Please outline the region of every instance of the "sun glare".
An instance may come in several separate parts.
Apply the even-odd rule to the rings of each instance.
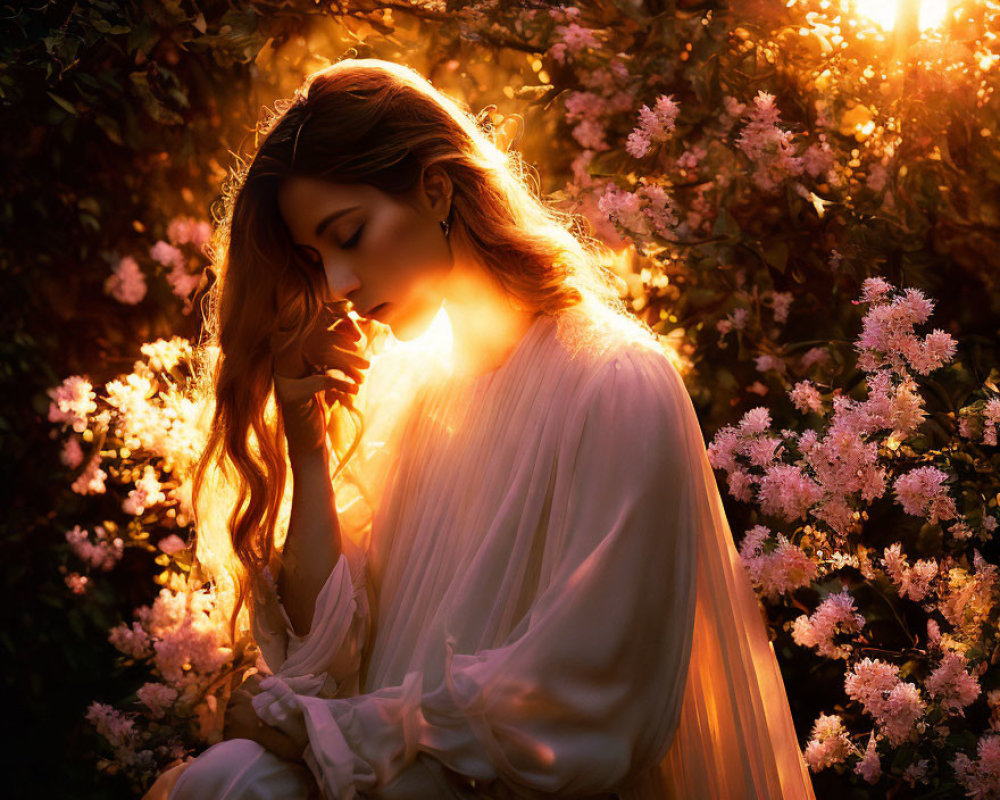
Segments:
[[[893,3],[882,0],[856,0],[856,9],[857,13],[876,23],[882,28],[887,31],[891,30],[895,25],[896,8]]]
[[[855,6],[857,13],[871,20],[887,31],[892,30],[896,22],[898,12],[902,5],[919,4],[918,25],[921,31],[939,27],[946,19],[949,4],[948,0],[902,0],[902,3],[883,0],[855,0]]]

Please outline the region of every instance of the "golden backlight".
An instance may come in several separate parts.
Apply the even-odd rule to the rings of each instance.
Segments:
[[[919,6],[918,26],[922,31],[938,27],[942,25],[947,15],[949,0],[902,0],[896,2],[881,0],[854,0],[854,6],[858,14],[869,19],[877,24],[886,31],[892,30],[901,14],[908,6]]]

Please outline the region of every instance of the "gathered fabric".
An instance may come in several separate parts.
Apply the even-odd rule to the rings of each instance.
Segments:
[[[334,482],[344,551],[316,599],[312,629],[296,636],[267,570],[254,585],[250,622],[269,676],[252,702],[259,716],[303,744],[303,761],[322,798],[544,797],[658,799],[814,798],[809,775],[799,748],[783,682],[757,599],[735,549],[697,418],[681,376],[653,336],[595,303],[538,317],[498,370],[472,377],[458,374],[437,357],[402,368],[390,358],[373,360],[363,397],[367,428],[356,455]],[[176,784],[170,798],[215,797],[197,792],[213,778],[199,776],[198,757]],[[254,797],[277,797],[262,783]],[[286,762],[295,781],[304,765]]]

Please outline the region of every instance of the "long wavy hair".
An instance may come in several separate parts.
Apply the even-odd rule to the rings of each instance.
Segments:
[[[223,474],[236,490],[226,525],[235,561],[227,566],[237,589],[229,630],[234,641],[238,614],[252,588],[252,576],[271,562],[275,549],[275,532],[289,468],[280,409],[273,400],[272,343],[300,335],[320,308],[325,278],[322,270],[297,254],[278,208],[278,187],[286,177],[297,175],[372,186],[401,198],[411,198],[426,167],[443,166],[453,183],[451,219],[486,268],[522,308],[550,314],[580,302],[587,294],[627,316],[612,271],[605,266],[607,250],[588,233],[585,218],[550,207],[540,198],[534,174],[515,150],[499,146],[481,120],[409,67],[376,59],[344,59],[310,76],[291,101],[279,101],[258,125],[259,146],[248,162],[240,157],[223,187],[223,211],[209,245],[216,279],[207,298],[202,352],[214,354],[201,379],[214,403],[207,442],[194,471],[192,498],[199,541],[216,508],[206,482]],[[360,433],[337,465],[336,474],[356,447]]]

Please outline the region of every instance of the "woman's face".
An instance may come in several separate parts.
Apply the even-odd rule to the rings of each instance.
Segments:
[[[298,175],[283,180],[278,193],[279,211],[301,256],[314,261],[325,271],[330,300],[349,299],[359,316],[371,316],[390,326],[398,340],[411,340],[425,331],[438,311],[443,299],[443,280],[453,268],[452,254],[440,224],[450,209],[450,183],[442,171],[428,170],[412,204],[366,184],[343,184]]]

